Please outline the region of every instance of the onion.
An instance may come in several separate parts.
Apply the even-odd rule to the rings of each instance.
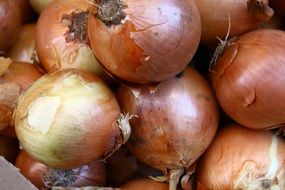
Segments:
[[[46,71],[50,72],[59,69],[72,68],[81,69],[81,70],[94,73],[99,76],[107,82],[111,81],[110,77],[102,70],[89,45],[87,33],[87,21],[88,11],[92,1],[86,0],[62,0],[53,2],[45,11],[43,11],[38,20],[36,28],[36,48],[39,59]]]
[[[7,58],[0,57],[0,92],[1,96],[0,101],[0,131],[6,127],[11,128],[10,130],[14,131],[14,127],[12,125],[12,118],[14,107],[18,98],[21,93],[25,90],[35,81],[42,76],[42,73],[38,70],[36,66],[23,62],[13,62],[11,59]]]
[[[16,0],[0,0],[0,13],[1,11],[0,18],[0,51],[5,51],[10,47],[12,46],[15,41],[20,30],[21,24],[21,11],[19,5]]]
[[[42,11],[53,1],[55,0],[29,0],[29,2],[33,9],[39,14],[41,14]]]
[[[7,160],[12,163],[14,163],[16,158],[19,151],[19,143],[17,139],[8,137],[1,135],[0,136],[0,156],[2,156]]]
[[[276,12],[278,14],[285,17],[285,1],[283,0],[270,0],[270,4],[272,7]]]
[[[122,186],[120,189],[123,190],[156,190],[168,190],[169,187],[167,183],[161,183],[150,179],[146,179],[140,178],[142,179],[137,179],[130,181]]]
[[[127,144],[129,151],[139,160],[146,164],[159,169],[164,172],[167,179],[170,174],[170,190],[176,189],[176,186],[180,177],[198,158],[203,153],[214,137],[218,124],[218,112],[214,96],[206,80],[192,68],[188,68],[172,79],[160,83],[152,90],[150,85],[142,85],[132,88],[121,86],[118,92],[119,102],[123,111],[129,112],[139,117],[131,120],[132,132],[130,139]],[[194,171],[186,172],[186,176]]]
[[[201,43],[209,45],[215,44],[218,42],[217,37],[222,39],[226,36],[229,26],[229,18],[231,23],[230,30],[230,36],[238,36],[242,34],[258,28],[262,23],[269,20],[274,13],[274,12],[268,5],[268,0],[211,0],[195,0],[201,16],[202,30]]]
[[[197,168],[198,190],[207,189],[226,189],[230,190],[237,189],[285,189],[285,141],[280,137],[274,135],[269,131],[258,131],[246,128],[237,124],[232,124],[220,130],[212,143],[200,160]]]
[[[71,186],[78,187],[83,186],[96,185],[100,186],[104,185],[105,181],[105,170],[104,163],[100,161],[95,161],[77,168],[69,170],[56,169],[52,169],[31,158],[26,152],[22,150],[17,157],[15,165],[20,169],[21,174],[31,181],[37,188],[42,189],[46,188],[48,186],[57,186],[61,185],[66,187]]]
[[[229,47],[225,49],[223,54],[221,55],[212,69],[211,75],[212,85],[217,98],[220,105],[227,114],[237,122],[245,126],[257,129],[264,129],[277,128],[285,124],[285,96],[284,98],[285,90],[282,86],[285,82],[285,31],[265,29],[251,32],[244,35],[234,42],[230,43]]]
[[[16,61],[21,61],[25,62],[32,63],[35,61],[31,58],[33,58],[35,47],[35,26],[37,26],[33,23],[29,23],[31,24],[26,24],[22,26],[21,31],[17,38],[16,42],[14,44],[9,50],[7,53],[8,57]]]
[[[150,1],[138,0],[137,1],[127,0],[122,1],[118,0],[101,0],[98,4],[91,9],[88,20],[88,33],[92,49],[100,63],[106,70],[114,76],[122,81],[127,81],[133,83],[151,83],[165,80],[181,72],[187,65],[193,56],[198,46],[200,39],[201,30],[199,13],[193,0],[182,1],[178,0],[154,0]]]
[[[69,69],[50,73],[37,80],[21,97],[18,102],[15,114],[15,124],[17,136],[24,150],[33,158],[49,167],[65,169],[74,168],[108,155],[118,149],[121,145],[127,141],[130,131],[128,119],[132,116],[120,114],[120,108],[112,91],[96,76],[73,69]]]

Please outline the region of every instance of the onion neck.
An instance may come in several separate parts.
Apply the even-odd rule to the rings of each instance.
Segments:
[[[96,15],[106,26],[117,25],[121,24],[121,22],[126,16],[126,15],[123,10],[126,7],[121,0],[101,0],[97,6],[98,6],[98,11]]]
[[[174,170],[171,170],[170,173],[169,188],[169,190],[176,190],[181,176],[183,175],[184,171],[184,169],[178,169]]]
[[[266,21],[270,20],[274,13],[274,11],[273,9],[269,7],[270,6],[262,1],[264,0],[248,0],[247,3],[247,9],[249,13],[253,15],[256,19],[262,22],[266,22]]]
[[[118,119],[117,120],[118,124],[123,136],[123,144],[125,144],[128,140],[131,134],[131,127],[129,121],[132,117],[138,117],[135,115],[131,115],[128,113],[124,114],[123,112],[122,114],[120,114]]]

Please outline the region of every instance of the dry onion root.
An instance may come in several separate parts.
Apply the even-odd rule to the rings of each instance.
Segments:
[[[225,189],[229,190],[240,189],[261,189],[285,189],[285,141],[280,137],[273,134],[269,131],[260,131],[246,128],[237,124],[232,124],[220,130],[212,143],[201,158],[197,167],[197,174],[198,186],[197,190],[214,189]]]
[[[127,140],[131,130],[128,121],[132,116],[121,114],[121,110],[113,93],[102,80],[95,76],[74,69],[70,69],[49,73],[38,80],[26,91],[21,96],[16,107],[15,118],[15,124],[17,136],[24,150],[33,158],[49,167],[66,169],[78,167],[82,165],[109,155],[120,147]]]
[[[130,88],[125,86],[121,86],[117,94],[121,107],[124,111],[133,113],[139,117],[131,120],[132,132],[130,139],[126,145],[135,158],[148,165],[158,169],[164,172],[164,179],[169,180],[169,189],[174,190],[179,182],[181,175],[190,175],[193,171],[191,166],[205,150],[213,138],[216,132],[218,124],[218,112],[215,99],[209,85],[202,76],[192,69],[187,67],[182,73],[171,79],[160,83],[151,89],[152,85],[138,85],[134,88]]]

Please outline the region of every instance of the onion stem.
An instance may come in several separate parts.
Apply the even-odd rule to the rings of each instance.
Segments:
[[[135,115],[131,115],[128,113],[122,113],[121,115],[120,113],[118,120],[117,118],[118,125],[119,123],[119,128],[120,128],[123,135],[123,144],[125,144],[128,140],[130,136],[131,132],[131,127],[129,121],[130,119],[134,117],[139,117]]]
[[[177,186],[179,182],[180,178],[184,172],[184,169],[178,169],[174,170],[171,170],[170,173],[169,188],[169,190],[176,190],[177,188]]]

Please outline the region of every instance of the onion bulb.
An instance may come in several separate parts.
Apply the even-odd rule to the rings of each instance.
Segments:
[[[88,19],[88,33],[92,49],[101,65],[111,74],[122,81],[133,83],[153,83],[168,79],[182,71],[188,64],[192,58],[200,42],[201,28],[199,13],[193,0],[182,1],[180,0],[151,0],[153,1],[138,0],[134,1],[130,0],[119,1],[115,0],[100,0],[97,5],[92,7]]]
[[[43,75],[37,68],[36,66],[23,62],[17,62],[10,60],[12,59],[0,57],[0,95],[1,93],[0,100],[0,131],[7,127],[12,129],[9,130],[15,131],[12,123],[12,116],[14,111],[14,107],[16,103],[18,98],[21,94],[24,91],[35,81]]]
[[[216,132],[219,118],[215,98],[206,80],[197,72],[191,68],[186,68],[183,72],[171,79],[160,83],[154,87],[151,85],[138,85],[134,88],[123,86],[119,87],[118,96],[119,102],[123,111],[139,116],[131,120],[132,129],[132,133],[127,144],[128,149],[137,159],[146,164],[164,172],[165,177],[170,182],[170,190],[176,189],[179,179],[183,174],[190,175],[193,171],[186,172],[206,149],[212,140]]]
[[[39,14],[41,14],[41,12],[45,9],[46,9],[47,6],[53,1],[55,0],[29,0],[29,2],[33,9]]]
[[[92,5],[90,0],[62,0],[53,2],[41,14],[37,22],[36,31],[36,50],[41,64],[47,72],[49,72],[60,69],[73,68],[93,73],[99,76],[107,82],[112,82],[111,78],[102,69],[89,46],[89,42],[87,34],[87,20],[89,7]]]
[[[280,137],[274,135],[269,131],[260,131],[249,129],[237,124],[232,124],[220,130],[208,149],[203,155],[200,160],[197,167],[197,174],[198,186],[197,190],[212,189],[225,189],[229,190],[240,189],[254,189],[252,190],[263,189],[285,189],[285,141]]]
[[[29,63],[33,63],[34,62],[33,58],[35,51],[35,29],[36,25],[33,23],[29,23],[31,24],[26,24],[22,26],[20,33],[18,36],[16,41],[7,53],[7,56],[14,60],[15,61],[20,61]]]
[[[169,187],[167,183],[163,183],[155,181],[154,180],[141,178],[142,179],[138,179],[132,180],[125,184],[119,189],[124,190],[156,190],[168,190]]]
[[[22,147],[32,158],[50,167],[64,169],[74,168],[108,155],[118,149],[121,145],[127,141],[130,131],[128,120],[131,116],[122,114],[118,103],[112,91],[96,76],[73,69],[68,69],[49,73],[38,80],[26,91],[22,94],[18,101],[15,113],[15,123],[16,133]]]
[[[220,56],[212,68],[210,73],[213,89],[220,105],[229,116],[237,122],[245,126],[257,129],[266,129],[277,128],[285,124],[285,96],[285,88],[281,88],[285,82],[285,32],[280,30],[266,29],[251,32],[243,35],[229,45]]]
[[[0,52],[6,51],[8,48],[12,46],[15,41],[20,30],[21,24],[21,11],[18,3],[17,0],[0,0],[0,13],[1,11],[0,18]]]
[[[242,34],[258,28],[262,23],[269,20],[273,16],[274,12],[268,5],[268,0],[211,0],[195,0],[201,16],[202,32],[201,43],[207,45],[218,44],[217,36],[221,39],[225,38],[227,32],[229,28],[230,30],[229,36],[238,36]]]

